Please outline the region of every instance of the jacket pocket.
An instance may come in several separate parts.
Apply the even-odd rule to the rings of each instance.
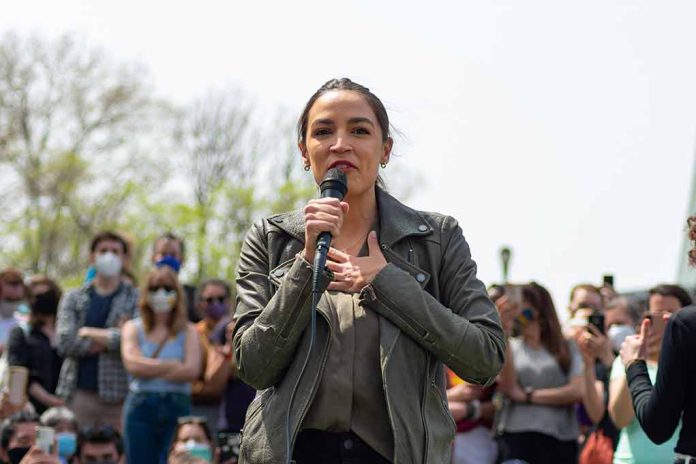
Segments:
[[[280,286],[284,278],[294,263],[295,261],[295,257],[292,258],[280,264],[271,270],[268,277],[271,284],[274,293]]]
[[[401,256],[395,251],[389,248],[384,248],[383,246],[382,250],[388,261],[409,274],[417,281],[421,288],[425,288],[429,281],[431,276],[428,272],[417,266],[411,263]]]

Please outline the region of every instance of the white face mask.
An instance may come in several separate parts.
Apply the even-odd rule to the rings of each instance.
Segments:
[[[111,252],[97,255],[95,259],[95,268],[97,273],[105,277],[110,278],[118,276],[122,267],[121,259],[115,254]]]
[[[167,313],[171,311],[176,301],[176,291],[173,290],[169,291],[161,288],[153,292],[151,290],[148,295],[148,303],[149,305],[155,313]]]
[[[613,325],[607,330],[607,335],[610,340],[612,344],[613,349],[618,352],[625,338],[630,335],[635,335],[635,330],[632,326],[628,325]]]

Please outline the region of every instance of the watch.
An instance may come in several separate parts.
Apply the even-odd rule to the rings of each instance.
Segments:
[[[526,400],[525,399],[526,404],[531,404],[532,402],[532,396],[534,392],[534,388],[527,386],[529,387],[525,387],[524,392],[525,392]]]

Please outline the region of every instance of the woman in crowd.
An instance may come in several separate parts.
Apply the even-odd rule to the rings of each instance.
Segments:
[[[129,387],[130,391],[124,406],[124,428],[127,462],[131,464],[164,464],[178,418],[190,414],[191,402],[191,383],[198,377],[200,369],[200,344],[195,327],[187,321],[184,294],[175,273],[166,266],[153,271],[147,276],[140,303],[140,318],[126,322],[123,328],[121,347],[124,365],[132,378]]]
[[[61,406],[51,408],[44,412],[40,417],[41,425],[53,428],[55,432],[55,437],[57,449],[56,450],[60,460],[61,464],[69,463],[75,454],[77,449],[77,438],[79,430],[79,425],[75,415],[70,409]]]
[[[56,282],[45,276],[36,276],[31,279],[29,286],[31,297],[31,301],[29,317],[27,322],[14,327],[11,331],[8,346],[8,363],[12,366],[25,366],[29,371],[28,396],[37,413],[41,414],[48,408],[63,405],[63,400],[55,394],[62,363],[62,359],[57,352],[56,323],[56,316],[58,304],[62,293]]]
[[[671,462],[674,456],[674,450],[679,434],[679,427],[659,445],[652,442],[641,428],[634,411],[628,386],[625,367],[620,357],[617,357],[612,368],[610,380],[609,412],[616,426],[621,429],[617,446],[614,456],[614,464],[633,464],[665,462]],[[646,366],[651,382],[655,382],[658,372],[658,367],[665,324],[663,318],[676,313],[683,307],[691,304],[691,298],[685,290],[675,285],[659,285],[649,290],[648,309],[647,317],[651,318],[652,324],[647,343]]]
[[[368,89],[345,78],[328,81],[308,101],[298,123],[298,142],[305,168],[319,185],[330,168],[338,168],[346,174],[348,187],[343,201],[333,198],[313,199],[300,211],[273,216],[255,224],[245,239],[238,267],[236,325],[234,339],[236,361],[241,379],[261,392],[248,409],[242,441],[243,462],[343,462],[341,457],[364,463],[403,462],[450,463],[455,425],[446,405],[444,363],[461,378],[476,385],[492,383],[503,362],[505,342],[497,312],[476,275],[476,268],[461,229],[452,217],[416,211],[400,203],[380,186],[378,171],[389,164],[392,145],[388,115],[381,101]],[[328,231],[334,237],[326,269],[319,269],[321,276],[316,332],[312,328],[311,282],[317,235]]]
[[[204,417],[188,416],[180,418],[174,434],[169,456],[170,463],[174,459],[183,459],[186,455],[206,463],[219,463],[219,450],[216,448],[212,433]]]
[[[574,404],[582,399],[582,361],[574,343],[565,340],[550,295],[542,286],[533,283],[522,287],[522,310],[517,329],[519,336],[510,339],[505,364],[499,377],[498,388],[509,397],[499,414],[497,429],[499,433],[499,461],[518,459],[535,464],[576,462],[579,430],[575,414]]]

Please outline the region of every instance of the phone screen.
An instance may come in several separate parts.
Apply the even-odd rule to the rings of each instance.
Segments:
[[[241,436],[239,433],[231,432],[217,432],[218,446],[220,449],[220,461],[223,462],[230,459],[235,459],[239,457],[239,451],[241,443]]]

